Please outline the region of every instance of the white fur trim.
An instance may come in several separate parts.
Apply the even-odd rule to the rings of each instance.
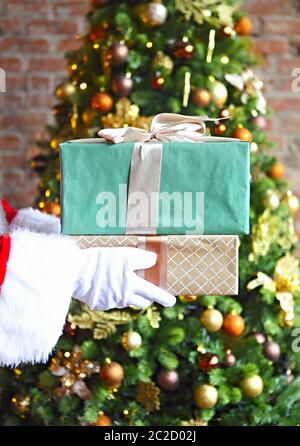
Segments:
[[[11,231],[17,228],[24,228],[28,229],[33,232],[39,233],[50,234],[60,234],[61,230],[60,220],[55,216],[46,214],[32,208],[26,208],[19,210],[17,214],[9,226]]]
[[[80,267],[80,249],[69,239],[61,236],[51,235],[34,234],[24,230],[17,230],[11,234],[11,251],[7,267],[7,274],[0,295],[0,365],[9,366],[15,366],[21,363],[45,362],[48,358],[62,332],[71,297],[74,290],[74,286]]]
[[[4,210],[0,199],[0,235],[2,235],[8,232],[8,227]]]

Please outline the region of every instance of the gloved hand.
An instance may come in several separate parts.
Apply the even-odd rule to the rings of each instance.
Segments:
[[[77,299],[85,303],[92,309],[106,310],[114,308],[121,308],[131,305],[144,308],[156,302],[164,306],[173,306],[176,301],[174,296],[138,276],[135,272],[136,270],[149,268],[155,265],[157,257],[156,253],[136,248],[124,247],[118,248],[92,248],[81,251],[81,267],[73,296]]]

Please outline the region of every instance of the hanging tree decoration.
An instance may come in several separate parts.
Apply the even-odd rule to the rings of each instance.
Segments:
[[[279,316],[279,321],[282,326],[292,326],[295,316],[295,304],[293,294],[300,292],[300,281],[299,260],[288,254],[287,255],[278,260],[274,272],[273,278],[261,272],[257,272],[257,278],[250,281],[247,286],[247,290],[250,291],[260,286],[274,294],[274,295],[279,302],[281,310]]]
[[[242,92],[241,96],[241,100],[242,104],[247,104],[248,100],[252,97],[256,97],[256,108],[260,114],[266,114],[267,108],[266,100],[262,92],[263,87],[263,83],[254,73],[251,69],[248,68],[240,74],[231,74],[229,73],[225,74],[225,79],[232,85]]]
[[[144,407],[146,411],[151,412],[155,411],[160,409],[160,390],[158,386],[153,382],[148,382],[138,381],[136,389],[137,394],[136,395],[136,401]]]
[[[188,106],[191,89],[191,74],[188,70],[187,72],[185,72],[184,80],[183,97],[182,103],[183,107],[187,107]]]
[[[128,98],[123,97],[117,102],[115,107],[117,112],[113,113],[109,113],[102,117],[102,123],[104,128],[118,128],[126,126],[138,127],[149,131],[152,120],[152,116],[147,117],[143,116],[140,116],[140,109],[136,104],[132,104]]]
[[[233,26],[233,15],[238,6],[226,5],[223,1],[219,0],[175,0],[175,8],[181,12],[184,16],[185,20],[189,21],[192,19],[199,24],[203,24],[205,22],[217,27],[224,26]]]
[[[213,28],[209,33],[209,37],[207,53],[206,60],[207,63],[211,63],[212,62],[212,58],[215,47],[215,38],[216,32]]]

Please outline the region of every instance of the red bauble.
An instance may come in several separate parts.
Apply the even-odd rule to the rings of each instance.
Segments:
[[[89,35],[89,38],[91,42],[95,42],[96,41],[105,39],[106,35],[107,37],[107,32],[101,27],[97,27],[92,29]]]
[[[151,80],[151,87],[154,89],[159,89],[163,87],[165,80],[159,73],[158,75]]]
[[[210,352],[206,352],[208,353],[201,354],[198,359],[198,363],[199,369],[207,373],[213,369],[217,368],[220,366],[219,359],[218,355],[215,354]]]
[[[187,43],[184,42],[177,46],[174,52],[174,56],[179,59],[180,58],[191,59],[193,56],[194,48],[192,44],[187,42]]]

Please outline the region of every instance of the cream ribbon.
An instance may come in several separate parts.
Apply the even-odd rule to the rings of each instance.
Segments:
[[[213,119],[206,116],[192,116],[169,113],[162,113],[157,115],[153,118],[149,132],[145,130],[135,127],[102,129],[97,133],[100,137],[104,138],[107,143],[138,142],[146,142],[150,141],[165,142],[183,141],[192,142],[198,142],[203,141],[206,129],[205,121],[210,121],[215,122],[226,118],[219,118]]]

